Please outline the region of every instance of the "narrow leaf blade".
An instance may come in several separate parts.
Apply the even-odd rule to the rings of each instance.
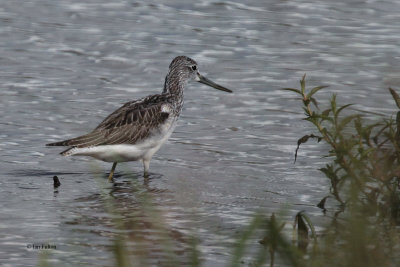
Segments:
[[[316,86],[318,87],[314,87],[308,94],[307,97],[309,98],[317,92],[322,89],[327,87],[329,86]]]
[[[393,97],[395,101],[398,108],[400,108],[400,97],[394,89],[390,88],[389,89],[389,90]]]
[[[289,88],[282,88],[282,90],[291,91],[296,93],[300,95],[302,95],[301,91],[299,89]]]

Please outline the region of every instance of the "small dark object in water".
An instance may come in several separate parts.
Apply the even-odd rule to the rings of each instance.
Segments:
[[[325,207],[325,203],[327,199],[329,196],[327,196],[323,198],[317,205],[317,207],[321,209],[326,210]]]
[[[60,186],[61,184],[58,177],[57,176],[53,176],[54,186],[54,188],[56,188]]]

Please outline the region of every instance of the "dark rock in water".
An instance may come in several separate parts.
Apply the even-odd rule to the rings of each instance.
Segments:
[[[54,186],[54,188],[56,188],[60,186],[61,184],[58,177],[57,176],[53,176]]]

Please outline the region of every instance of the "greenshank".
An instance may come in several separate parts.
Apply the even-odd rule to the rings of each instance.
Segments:
[[[184,89],[189,81],[194,80],[220,90],[231,93],[231,90],[217,84],[206,78],[199,73],[196,61],[186,56],[178,56],[171,62],[162,93],[148,96],[144,98],[128,102],[105,118],[94,130],[87,134],[68,140],[47,144],[47,146],[69,146],[69,148],[60,154],[64,156],[89,156],[107,162],[113,163],[108,179],[112,182],[114,173],[117,163],[122,162],[142,160],[144,168],[144,177],[148,176],[150,161],[152,157],[166,141],[172,133],[176,125],[177,120],[182,110]]]

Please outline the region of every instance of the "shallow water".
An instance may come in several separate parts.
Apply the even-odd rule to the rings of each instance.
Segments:
[[[195,236],[204,266],[225,266],[232,257],[232,246],[238,234],[257,211],[269,214],[284,210],[288,222],[299,210],[306,210],[316,221],[323,220],[323,213],[315,206],[328,192],[327,184],[317,169],[324,161],[321,157],[326,151],[326,147],[312,143],[302,146],[297,163],[293,164],[297,139],[312,130],[303,120],[300,104],[292,94],[278,90],[283,87],[298,87],[298,81],[305,72],[310,85],[331,85],[319,96],[326,101],[333,92],[339,93],[341,103],[357,103],[357,109],[393,114],[395,107],[386,87],[400,88],[400,26],[400,6],[397,1],[338,1],[331,3],[316,1],[250,1],[247,5],[233,1],[199,1],[183,4],[179,1],[148,2],[104,1],[39,0],[35,1],[3,1],[0,5],[0,112],[0,262],[12,266],[36,265],[41,251],[27,248],[29,244],[53,244],[58,247],[50,251],[49,257],[54,263],[81,264],[108,266],[113,263],[113,241],[120,233],[129,245],[133,259],[138,263],[160,264],[169,261],[187,262]],[[195,83],[191,83],[185,95],[185,106],[177,128],[172,136],[152,160],[150,180],[143,179],[141,163],[118,164],[115,185],[105,183],[106,175],[112,165],[84,158],[64,158],[58,155],[61,149],[44,147],[49,142],[74,137],[90,131],[109,113],[129,100],[160,92],[170,61],[181,54],[192,57],[199,63],[201,72],[214,81],[234,90],[234,94],[226,94]],[[52,185],[53,174],[60,178],[62,185],[55,191]]]

